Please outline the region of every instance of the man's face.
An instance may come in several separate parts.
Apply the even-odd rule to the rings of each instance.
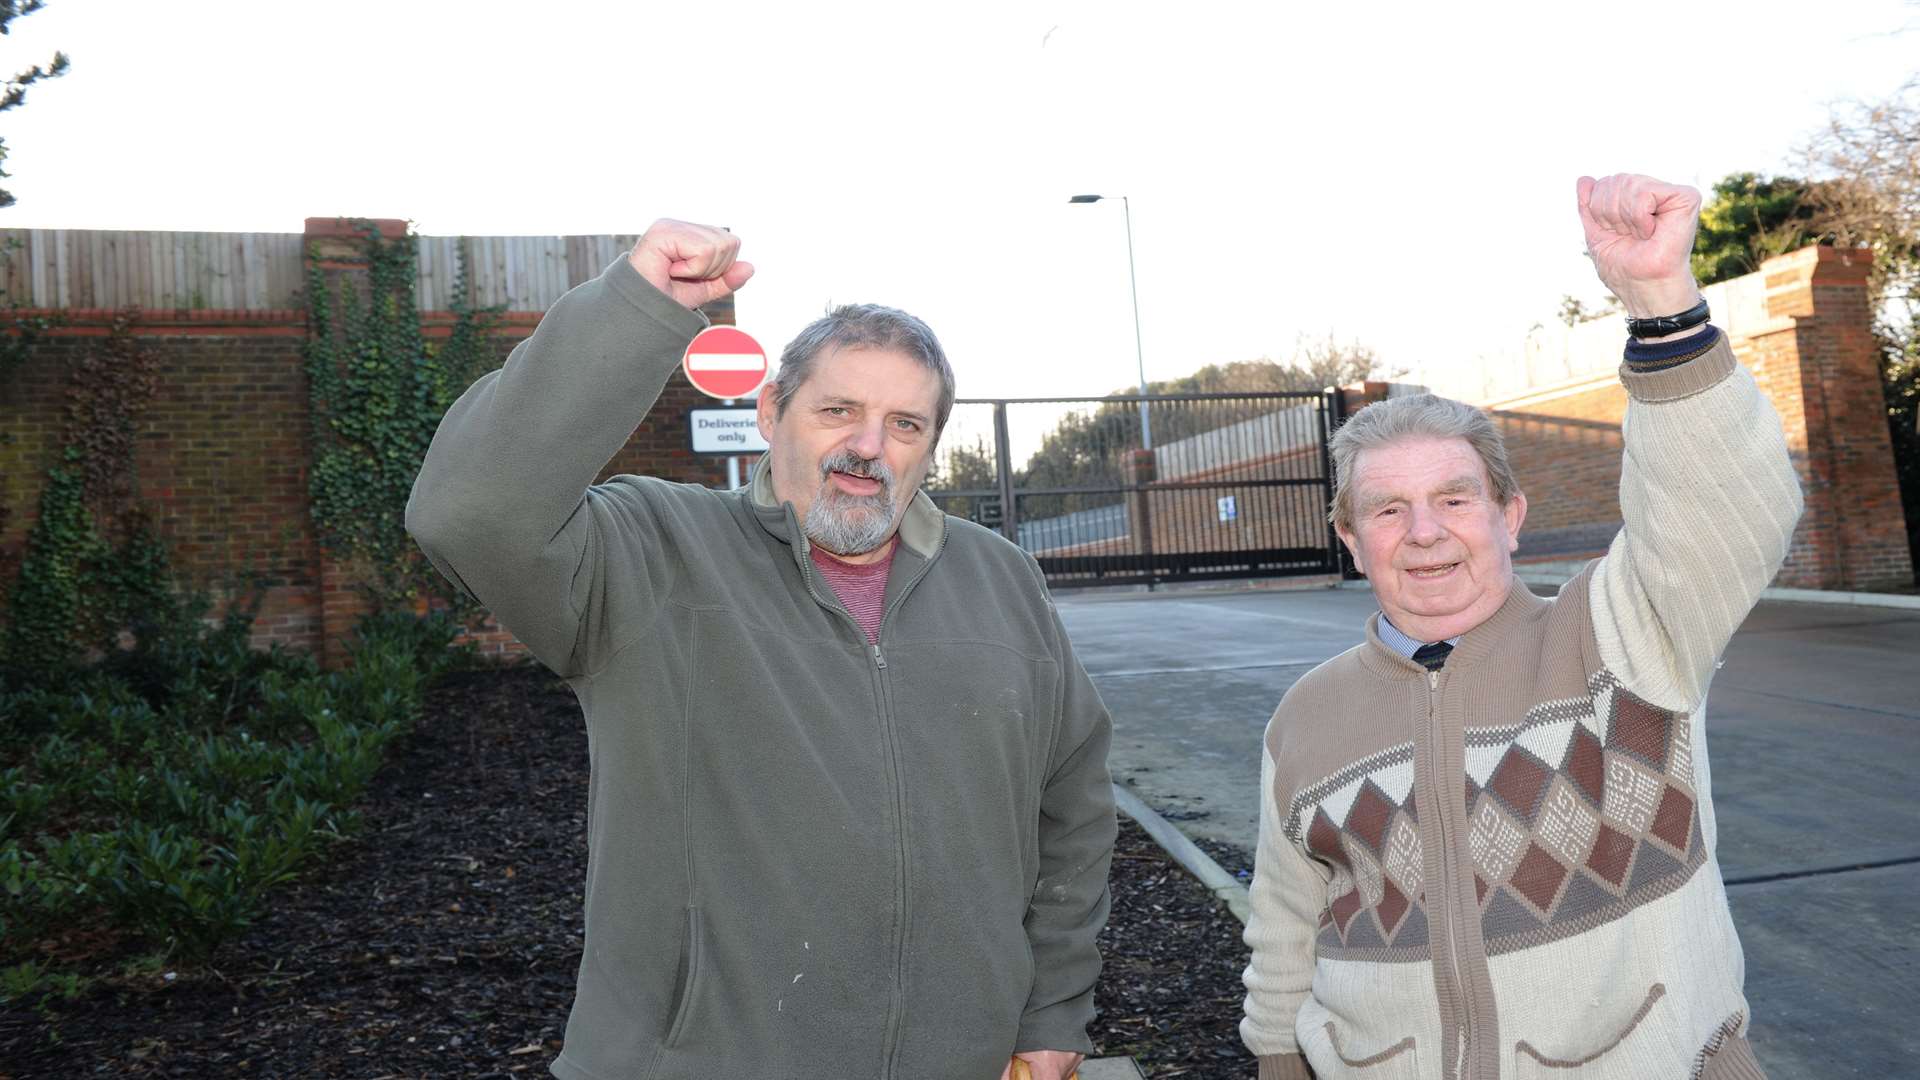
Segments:
[[[1411,438],[1360,451],[1356,457],[1351,526],[1337,529],[1361,571],[1367,575],[1380,608],[1398,629],[1421,641],[1438,641],[1465,633],[1490,617],[1504,602],[1512,583],[1511,557],[1526,510],[1525,498],[1517,493],[1504,508],[1496,500],[1483,462],[1465,438]]]
[[[857,562],[863,554],[877,560],[930,466],[935,439],[934,422],[940,387],[939,375],[910,356],[892,350],[857,348],[822,354],[781,415],[777,412],[771,387],[759,397],[758,426],[769,445],[775,497],[791,503],[812,543]]]

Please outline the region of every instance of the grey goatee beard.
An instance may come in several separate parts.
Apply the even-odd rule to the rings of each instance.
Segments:
[[[820,462],[821,484],[803,522],[803,529],[811,542],[837,555],[861,555],[878,548],[892,533],[896,477],[883,459],[866,460],[846,448],[827,457]],[[864,496],[852,495],[841,491],[832,484],[830,474],[836,471],[879,480],[880,491]]]

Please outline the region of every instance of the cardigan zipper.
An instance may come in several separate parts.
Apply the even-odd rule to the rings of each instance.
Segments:
[[[1440,863],[1444,875],[1441,889],[1442,903],[1446,906],[1449,925],[1448,960],[1455,990],[1459,994],[1462,1014],[1459,1046],[1453,1049],[1458,1053],[1453,1071],[1454,1080],[1464,1080],[1463,1069],[1467,1061],[1472,1060],[1473,994],[1466,984],[1460,958],[1462,929],[1460,903],[1456,902],[1455,893],[1459,886],[1456,880],[1454,857],[1456,844],[1448,824],[1451,816],[1451,802],[1446,798],[1440,749],[1441,741],[1436,730],[1439,671],[1431,670],[1426,674],[1429,687],[1428,726],[1434,748],[1436,786],[1439,791],[1441,805],[1435,808],[1443,848]]]

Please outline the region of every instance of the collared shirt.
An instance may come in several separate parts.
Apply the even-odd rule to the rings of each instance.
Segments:
[[[1409,636],[1394,626],[1386,615],[1382,612],[1378,631],[1381,642],[1411,660],[1415,651],[1426,644]],[[1448,644],[1457,646],[1462,636],[1456,636],[1446,639]]]

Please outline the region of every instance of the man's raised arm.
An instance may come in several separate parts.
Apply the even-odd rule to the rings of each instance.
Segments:
[[[533,335],[517,346],[502,369],[483,376],[453,405],[437,431],[408,503],[406,525],[438,570],[490,609],[540,660],[565,676],[590,670],[593,659],[579,648],[591,622],[622,606],[651,604],[666,586],[667,560],[651,558],[655,524],[632,496],[589,486],[652,406],[692,337],[706,324],[695,308],[731,294],[753,274],[751,265],[737,260],[738,238],[709,227],[662,219],[649,228],[628,256],[554,303]],[[603,573],[613,550],[619,550],[622,574]]]
[[[1783,561],[1803,503],[1778,416],[1747,370],[1737,364],[1724,334],[1709,324],[1664,334],[1653,328],[1629,343],[1621,376],[1630,398],[1622,431],[1625,445],[1619,495],[1624,525],[1592,579],[1590,595],[1601,658],[1639,696],[1666,709],[1691,710],[1702,700],[1719,654]],[[1582,177],[1577,186],[1580,218],[1597,273],[1635,321],[1683,315],[1701,300],[1688,264],[1700,205],[1699,192],[1640,176],[1620,175],[1598,180]]]

